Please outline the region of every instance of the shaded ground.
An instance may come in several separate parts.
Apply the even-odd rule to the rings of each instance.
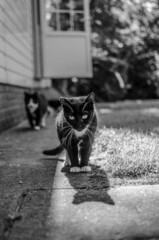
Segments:
[[[47,232],[46,219],[49,211],[53,180],[57,161],[48,161],[43,158],[41,151],[53,142],[56,135],[52,127],[52,123],[50,121],[50,129],[43,130],[38,132],[30,131],[26,122],[17,127],[5,132],[1,134],[0,139],[0,214],[0,239],[45,239]]]

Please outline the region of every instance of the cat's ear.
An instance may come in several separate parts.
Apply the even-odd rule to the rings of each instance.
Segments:
[[[69,101],[69,100],[63,97],[59,97],[61,98],[59,99],[62,106],[65,110],[69,110],[68,109],[72,112],[73,112],[73,110]]]
[[[93,109],[93,105],[95,101],[95,95],[93,92],[91,93],[86,97],[82,111],[86,110],[89,109],[87,110]]]
[[[93,102],[94,104],[95,100],[95,96],[94,92],[93,92],[89,94],[86,98],[85,102]]]

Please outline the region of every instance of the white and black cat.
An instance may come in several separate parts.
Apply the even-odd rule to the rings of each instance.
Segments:
[[[40,130],[41,127],[46,127],[46,116],[50,113],[51,115],[51,110],[48,105],[48,103],[44,95],[41,94],[37,92],[32,93],[26,92],[24,92],[24,99],[26,111],[29,123],[32,129],[33,128],[35,130]]]
[[[89,159],[91,152],[92,148],[92,144],[94,140],[94,135],[96,131],[97,125],[97,117],[94,104],[95,100],[94,92],[85,97],[79,97],[67,98],[61,97],[60,100],[62,107],[62,109],[58,115],[56,121],[57,131],[60,142],[60,144],[57,148],[50,150],[46,150],[42,152],[46,155],[56,155],[61,153],[63,149],[66,149],[66,158],[65,165],[71,165],[70,172],[87,172],[91,171],[91,167],[89,165]]]

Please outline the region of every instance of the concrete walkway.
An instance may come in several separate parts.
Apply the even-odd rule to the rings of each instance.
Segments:
[[[63,159],[54,159],[51,157],[46,157],[41,154],[42,150],[56,146],[58,142],[53,119],[49,119],[49,124],[47,129],[36,132],[29,130],[26,122],[25,122],[14,128],[1,134],[0,139],[0,240],[71,240],[88,240],[139,239],[159,239],[159,186],[137,186],[110,188],[106,173],[103,173],[102,179],[105,183],[101,189],[98,179],[98,173],[95,178],[90,174],[78,173],[80,174],[73,174],[69,173],[68,169],[63,167]]]

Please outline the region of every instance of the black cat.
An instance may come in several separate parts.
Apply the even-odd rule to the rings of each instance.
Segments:
[[[40,130],[41,127],[46,127],[46,117],[50,112],[51,114],[51,110],[48,106],[47,100],[46,100],[45,96],[37,92],[31,93],[25,92],[24,95],[25,106],[28,119],[29,123],[32,128],[36,130]]]
[[[94,136],[97,126],[97,117],[94,104],[95,100],[95,96],[93,92],[91,94],[85,97],[81,97],[67,98],[61,97],[60,100],[62,107],[62,109],[58,115],[56,121],[57,131],[59,139],[61,144],[56,148],[52,150],[46,150],[42,152],[46,155],[56,155],[62,152],[63,149],[66,149],[67,154],[66,155],[66,160],[65,165],[71,165],[70,172],[87,172],[91,171],[91,167],[89,165],[89,159],[91,152],[92,148],[92,144],[94,140]]]

